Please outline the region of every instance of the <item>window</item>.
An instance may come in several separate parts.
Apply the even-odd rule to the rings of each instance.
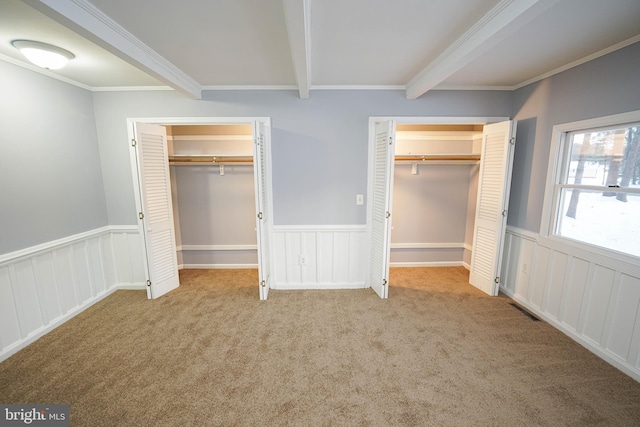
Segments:
[[[618,252],[640,258],[640,114],[635,113],[565,125],[554,128],[558,155],[556,160],[553,187],[553,196],[549,235]],[[623,118],[633,118],[635,121],[615,122]]]

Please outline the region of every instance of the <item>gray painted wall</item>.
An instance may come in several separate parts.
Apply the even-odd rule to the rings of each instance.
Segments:
[[[368,131],[368,119],[372,116],[510,116],[511,95],[507,92],[473,91],[433,91],[416,100],[405,100],[404,91],[314,91],[308,100],[299,100],[297,91],[207,91],[202,100],[192,100],[172,91],[151,92],[98,92],[94,94],[94,104],[110,225],[124,225],[136,223],[126,124],[126,118],[157,117],[272,117],[272,138],[274,219],[275,225],[321,225],[366,224],[365,206],[355,206],[355,195],[367,193]]]
[[[176,178],[176,193],[172,196],[177,198],[181,244],[186,245],[248,245],[257,243],[256,231],[254,179],[252,166],[225,166],[225,176],[219,175],[219,166],[176,166],[171,168]]]
[[[555,124],[640,109],[640,44],[636,44],[513,92],[461,91],[432,91],[417,100],[405,100],[403,91],[314,91],[308,100],[299,100],[296,91],[206,91],[203,100],[192,100],[172,91],[140,92],[89,92],[0,61],[0,148],[0,201],[0,253],[5,253],[106,225],[136,224],[126,119],[136,117],[182,117],[267,116],[272,118],[272,138],[275,223],[284,225],[365,224],[365,208],[354,204],[355,193],[366,194],[368,117],[373,116],[512,116],[519,121],[508,224],[533,231],[539,230],[552,128]]]
[[[535,232],[539,232],[553,125],[636,110],[640,110],[640,43],[635,44],[518,90],[513,93],[512,116],[518,121],[517,136],[508,220],[508,224]]]
[[[395,164],[393,203],[393,220],[392,243],[464,243],[467,218],[467,209],[469,194],[470,181],[469,177],[470,165],[444,165],[432,164],[418,165],[418,175],[411,175],[411,164]]]
[[[108,224],[91,93],[87,91],[5,62],[0,61],[0,172],[0,254],[10,252],[104,226]]]

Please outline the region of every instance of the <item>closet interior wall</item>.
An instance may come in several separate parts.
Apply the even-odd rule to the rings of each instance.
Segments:
[[[433,266],[470,266],[478,184],[479,162],[482,140],[482,125],[409,125],[397,124],[393,200],[393,226],[391,234],[391,254],[390,263],[392,267],[405,266],[410,267]]]
[[[255,196],[252,158],[253,154],[252,125],[167,125],[168,149],[178,264],[179,268],[257,268],[257,242],[255,226]]]

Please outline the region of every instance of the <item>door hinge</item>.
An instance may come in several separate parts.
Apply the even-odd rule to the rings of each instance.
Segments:
[[[383,279],[383,283],[382,286],[384,286],[388,285],[388,281],[385,279]]]
[[[150,282],[152,281],[148,280],[146,282],[146,286],[149,287],[150,287],[152,283]]]
[[[266,281],[264,280],[262,280],[260,284],[262,287],[266,287]]]
[[[260,212],[257,214],[257,218],[261,220],[263,218],[263,214],[264,213]]]
[[[142,220],[144,219],[144,214],[143,212],[139,212],[139,219]]]
[[[131,145],[132,147],[136,147],[137,143],[138,142],[134,139],[131,140]]]
[[[386,211],[385,217],[388,218],[392,217],[391,216],[391,213],[388,211]]]
[[[500,283],[500,279],[499,276],[496,276],[494,280],[495,283],[498,284]]]
[[[509,141],[509,142],[511,145],[515,145],[515,137],[511,137]]]
[[[502,212],[502,216],[505,217],[507,216],[508,210],[503,210]]]
[[[389,137],[389,145],[392,145],[393,143],[393,137]]]

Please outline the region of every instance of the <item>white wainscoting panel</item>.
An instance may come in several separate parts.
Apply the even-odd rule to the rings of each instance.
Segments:
[[[274,281],[273,288],[278,289],[320,289],[361,288],[365,287],[366,235],[366,225],[351,225],[347,226],[275,226],[273,231],[274,275]]]
[[[519,303],[599,356],[640,382],[640,266],[539,236],[535,233],[508,226],[506,237],[501,284],[501,290]]]
[[[7,254],[0,255],[0,362],[117,289],[144,289],[144,273],[141,246],[137,226],[105,227]]]

